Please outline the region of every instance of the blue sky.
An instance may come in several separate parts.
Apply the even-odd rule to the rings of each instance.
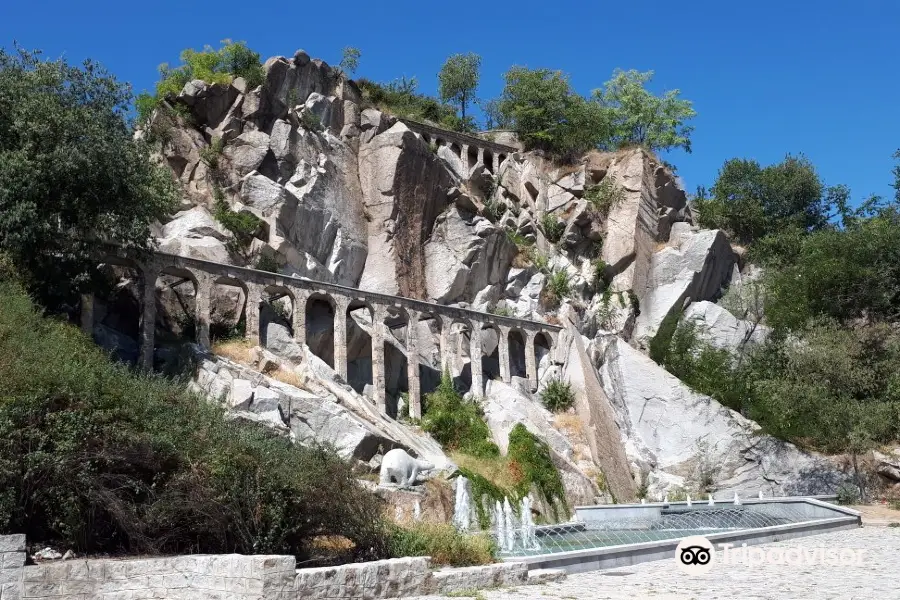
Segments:
[[[753,2],[697,1],[590,2],[542,1],[451,3],[425,0],[262,3],[228,1],[160,0],[150,3],[56,0],[21,2],[5,0],[0,7],[0,46],[9,47],[12,41],[78,62],[89,56],[102,62],[121,79],[132,82],[137,91],[152,88],[159,62],[176,63],[181,49],[219,43],[224,38],[244,40],[264,57],[291,54],[297,49],[336,64],[345,45],[362,49],[359,75],[386,82],[402,75],[418,77],[422,92],[434,93],[438,68],[449,54],[473,51],[483,56],[482,84],[478,95],[489,99],[501,92],[503,72],[512,64],[559,69],[569,73],[575,89],[586,94],[608,80],[614,68],[655,70],[654,91],[677,88],[695,104],[693,154],[674,152],[666,158],[676,165],[689,190],[712,182],[723,161],[733,157],[753,158],[765,164],[780,160],[787,152],[807,154],[828,184],[849,184],[857,201],[872,192],[890,196],[891,153],[900,146],[898,110],[897,41],[900,30],[900,3],[893,0],[824,0],[813,2],[757,0]]]

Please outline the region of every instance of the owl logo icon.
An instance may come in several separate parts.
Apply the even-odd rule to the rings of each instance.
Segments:
[[[677,564],[681,570],[689,574],[696,575],[708,572],[712,567],[713,560],[715,552],[713,544],[707,539],[701,536],[692,536],[681,540],[676,549],[676,560]]]

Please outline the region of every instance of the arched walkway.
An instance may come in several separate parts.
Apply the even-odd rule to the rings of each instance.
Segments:
[[[308,298],[304,307],[305,315],[305,343],[311,352],[331,367],[335,369],[335,315],[336,309],[334,301],[330,296],[320,293],[312,293]]]
[[[294,327],[294,312],[296,300],[292,291],[285,286],[270,285],[263,289],[260,311],[260,345],[265,347],[284,352],[287,346],[293,344],[295,332]]]
[[[509,348],[509,358],[510,376],[523,378],[527,377],[526,348],[526,339],[521,330],[514,329],[509,332],[508,338]]]

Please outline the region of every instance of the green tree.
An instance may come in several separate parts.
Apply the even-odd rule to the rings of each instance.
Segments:
[[[541,149],[562,157],[572,157],[601,144],[609,138],[610,131],[606,111],[596,102],[589,101],[572,91],[567,76],[559,71],[514,66],[504,75],[505,86],[498,104],[498,112],[529,149]]]
[[[603,90],[594,90],[593,95],[602,106],[608,109],[612,125],[611,144],[618,146],[633,144],[641,145],[654,150],[668,150],[682,147],[687,153],[691,151],[690,136],[694,127],[684,124],[696,115],[691,102],[680,98],[680,90],[671,90],[660,96],[655,96],[644,87],[653,77],[653,71],[641,72],[634,70],[625,71],[616,69],[611,80],[606,82]]]
[[[127,117],[132,97],[128,86],[119,82],[98,64],[87,60],[82,67],[71,66],[62,59],[43,61],[39,53],[18,49],[12,53],[0,50],[0,251],[6,253],[45,306],[69,297],[86,283],[91,258],[98,240],[117,242],[129,250],[139,251],[151,248],[150,223],[170,212],[178,193],[170,172],[151,163],[149,147],[133,138]]]
[[[339,66],[342,72],[348,75],[353,75],[358,68],[361,56],[361,52],[358,48],[352,47],[345,47],[342,52],[342,57]]]
[[[848,190],[843,186],[826,188],[811,162],[803,156],[795,157],[788,155],[782,162],[764,167],[754,160],[732,159],[724,163],[712,188],[710,197],[699,197],[696,202],[700,215],[700,223],[705,227],[725,229],[740,243],[748,244],[771,234],[793,229],[803,232],[818,230],[826,226],[833,210],[847,205]]]
[[[439,95],[442,101],[452,103],[459,106],[462,122],[466,121],[467,117],[466,113],[468,104],[474,99],[474,95],[479,83],[481,60],[479,55],[472,53],[451,55],[445,62],[438,75],[439,83]]]

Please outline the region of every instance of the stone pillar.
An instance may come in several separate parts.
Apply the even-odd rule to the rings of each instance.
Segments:
[[[492,154],[492,173],[497,176],[499,172],[499,156],[496,152]]]
[[[530,387],[532,392],[536,391],[538,386],[537,373],[537,365],[535,355],[535,342],[536,332],[530,331],[525,332],[526,340],[525,346],[526,370],[527,376],[530,383]]]
[[[461,160],[463,168],[463,173],[467,178],[470,168],[468,164],[468,153],[469,147],[466,143],[461,146]]]
[[[144,288],[143,292],[139,366],[148,371],[153,369],[156,308],[156,282],[159,274],[157,270],[149,267],[143,271],[143,278]]]
[[[94,295],[89,293],[89,294],[81,294],[80,317],[81,328],[83,332],[89,336],[92,336],[93,331],[94,313]]]
[[[333,352],[335,372],[346,382],[348,374],[347,347],[347,310],[350,304],[350,299],[346,297],[342,297],[338,296],[333,298],[335,305],[334,325],[333,329],[334,333],[334,352]]]
[[[262,288],[257,284],[247,283],[247,295],[245,311],[245,318],[246,328],[245,337],[250,341],[252,345],[258,345],[260,340],[260,305],[262,301]]]
[[[449,364],[452,353],[450,346],[451,336],[450,336],[453,323],[452,318],[442,315],[435,315],[435,318],[440,320],[441,324],[440,349],[441,355],[441,374],[449,370]]]
[[[409,416],[414,419],[420,419],[422,415],[421,398],[421,386],[420,382],[418,352],[417,348],[418,344],[418,323],[419,317],[418,313],[410,310],[408,314],[406,345],[407,355],[409,410]]]
[[[509,353],[509,341],[510,327],[502,326],[498,326],[499,335],[498,348],[498,355],[501,380],[505,383],[511,383],[511,369]]]
[[[385,355],[384,349],[385,339],[385,322],[387,315],[387,308],[383,305],[378,304],[374,306],[372,348],[372,379],[374,391],[374,398],[376,406],[381,413],[386,413]]]
[[[484,165],[484,148],[480,147],[477,150],[477,164]]]
[[[470,356],[471,378],[472,381],[471,388],[472,393],[477,397],[482,397],[484,394],[484,381],[482,367],[482,357],[483,351],[481,337],[481,323],[475,319],[470,322],[470,345],[469,352]]]
[[[195,300],[197,335],[197,342],[203,349],[211,349],[210,328],[211,297],[213,292],[214,284],[212,277],[206,274],[200,274],[197,278],[197,286]]]
[[[293,311],[293,328],[294,340],[299,344],[306,346],[306,306],[310,295],[309,291],[296,288],[291,288],[293,295],[292,309]]]

